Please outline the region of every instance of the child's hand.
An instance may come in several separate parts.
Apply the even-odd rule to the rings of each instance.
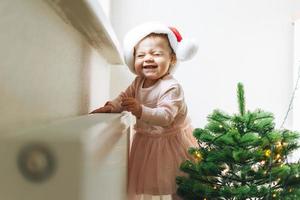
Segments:
[[[140,118],[142,113],[142,107],[140,103],[134,98],[130,97],[123,97],[122,100],[121,107],[122,105],[123,109],[130,112],[138,118]]]
[[[99,113],[111,113],[112,111],[112,106],[108,105],[101,107],[91,112],[90,114]]]

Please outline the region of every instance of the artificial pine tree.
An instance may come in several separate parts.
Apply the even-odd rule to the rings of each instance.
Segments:
[[[188,175],[176,177],[178,187],[177,194],[186,200],[214,200],[218,199],[227,200],[269,200],[273,199],[296,200],[300,200],[300,163],[287,163],[287,157],[291,152],[299,147],[297,140],[300,135],[296,132],[285,130],[276,130],[272,113],[265,112],[259,109],[253,112],[247,111],[246,113],[243,85],[239,82],[237,91],[238,97],[239,113],[231,116],[219,110],[215,110],[212,114],[208,116],[208,123],[203,129],[199,128],[195,129],[193,133],[199,144],[199,148],[190,148],[189,152],[194,159],[183,162],[180,169]]]

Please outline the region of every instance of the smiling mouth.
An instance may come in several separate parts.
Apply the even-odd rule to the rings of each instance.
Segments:
[[[147,66],[143,66],[143,69],[154,69],[158,67],[155,65],[149,65]]]

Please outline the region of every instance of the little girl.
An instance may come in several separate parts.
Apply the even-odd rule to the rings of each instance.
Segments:
[[[176,194],[176,185],[175,178],[180,172],[179,167],[181,163],[190,157],[187,152],[188,148],[197,144],[192,134],[192,128],[189,120],[187,116],[187,106],[184,99],[183,91],[180,85],[171,75],[178,60],[183,61],[191,58],[197,50],[197,46],[191,41],[183,40],[177,29],[155,22],[151,22],[139,26],[135,28],[126,35],[124,41],[124,47],[125,61],[131,71],[137,76],[131,85],[114,100],[106,103],[105,106],[95,110],[91,113],[116,112],[128,111],[137,117],[137,122],[135,128],[136,133],[134,136],[130,153],[129,163],[128,190],[130,200],[141,199],[142,195],[146,199],[151,199],[152,195],[166,195],[171,194],[173,199],[180,199]]]

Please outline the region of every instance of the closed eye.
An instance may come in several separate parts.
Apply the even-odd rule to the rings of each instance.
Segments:
[[[155,56],[162,56],[163,54],[163,52],[161,51],[154,51],[152,54]]]
[[[146,55],[142,54],[137,54],[136,57],[138,58],[142,58]]]

